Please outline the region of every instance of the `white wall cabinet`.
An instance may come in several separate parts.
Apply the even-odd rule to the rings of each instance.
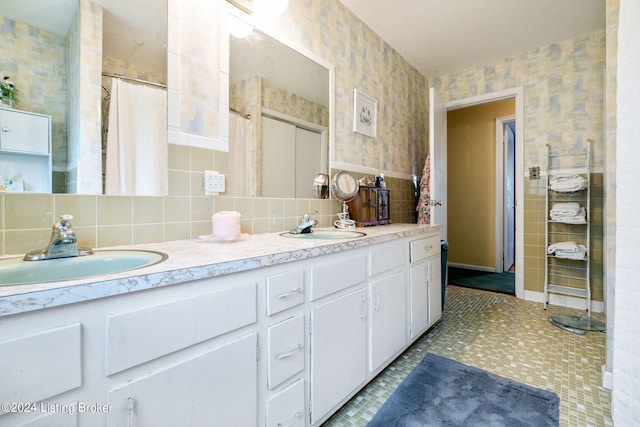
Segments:
[[[52,188],[51,145],[50,116],[9,109],[0,108],[0,167],[4,169],[11,168],[19,175],[6,177],[21,180],[24,191],[50,193]]]

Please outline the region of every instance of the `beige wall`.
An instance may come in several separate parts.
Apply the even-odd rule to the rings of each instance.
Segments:
[[[447,215],[449,251],[448,252],[449,262],[479,267],[494,268],[496,264],[495,260],[496,176],[496,117],[515,115],[515,98],[449,111],[447,115],[447,192],[448,202]]]

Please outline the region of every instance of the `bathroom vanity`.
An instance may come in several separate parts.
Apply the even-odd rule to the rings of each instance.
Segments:
[[[11,402],[0,410],[0,425],[140,426],[165,425],[305,426],[321,424],[441,317],[440,227],[405,224],[368,228],[366,237],[336,240],[283,238],[277,234],[251,235],[231,244],[212,243],[208,241],[185,241],[143,246],[170,255],[166,261],[143,269],[95,278],[45,284],[0,287],[0,377],[0,402]]]

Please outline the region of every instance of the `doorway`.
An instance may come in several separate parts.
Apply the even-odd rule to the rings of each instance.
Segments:
[[[430,185],[432,200],[438,202],[442,200],[443,204],[433,203],[437,207],[432,210],[431,217],[433,223],[442,224],[441,234],[446,236],[448,232],[447,216],[448,204],[444,202],[448,198],[447,189],[447,111],[509,98],[515,98],[516,135],[524,135],[524,91],[522,87],[516,87],[499,91],[446,102],[441,101],[434,88],[430,88],[429,92],[430,104],[430,146],[431,170]],[[524,245],[524,236],[523,232],[524,220],[524,210],[518,208],[518,202],[524,199],[524,161],[523,138],[521,137],[515,140],[515,204],[516,209],[515,218],[515,291],[517,298],[524,298],[524,280],[523,271],[524,257],[523,253]]]

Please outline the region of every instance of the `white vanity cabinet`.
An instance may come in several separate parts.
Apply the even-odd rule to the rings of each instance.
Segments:
[[[311,423],[315,424],[352,393],[365,383],[367,375],[366,367],[367,349],[367,329],[366,252],[356,251],[357,257],[350,253],[331,255],[320,265],[311,268],[311,299],[319,302],[311,306],[310,342],[311,350],[310,364],[311,402]]]
[[[0,167],[5,168],[9,167],[16,171],[18,180],[25,191],[50,193],[52,180],[50,116],[9,109],[0,108]]]
[[[196,281],[129,294],[2,318],[3,339],[0,343],[0,397],[7,402],[35,402],[37,411],[4,413],[0,410],[0,425],[23,425],[134,426],[178,425],[183,426],[222,425],[258,426],[258,381],[257,280],[255,271]],[[58,424],[47,424],[53,415],[65,420]],[[95,410],[83,411],[90,404]],[[43,414],[49,407],[51,413]]]
[[[347,243],[333,250],[323,246],[313,255],[296,253],[288,262],[181,283],[0,317],[3,332],[0,342],[0,401],[34,401],[38,405],[66,405],[76,413],[0,413],[0,425],[74,425],[83,426],[210,425],[257,426],[319,426],[378,374],[441,316],[439,231],[435,230],[385,238],[362,245]],[[78,412],[80,404],[96,404],[105,411]],[[101,292],[103,283],[92,283],[86,292]],[[196,270],[184,274],[191,278]]]
[[[401,240],[380,245],[371,249],[370,256],[370,274],[372,278],[369,283],[369,320],[370,324],[369,333],[369,372],[374,372],[380,368],[407,345],[407,291],[405,261],[405,242]]]
[[[441,317],[442,313],[441,266],[439,234],[410,241],[409,245],[410,271],[410,341],[415,340]]]

